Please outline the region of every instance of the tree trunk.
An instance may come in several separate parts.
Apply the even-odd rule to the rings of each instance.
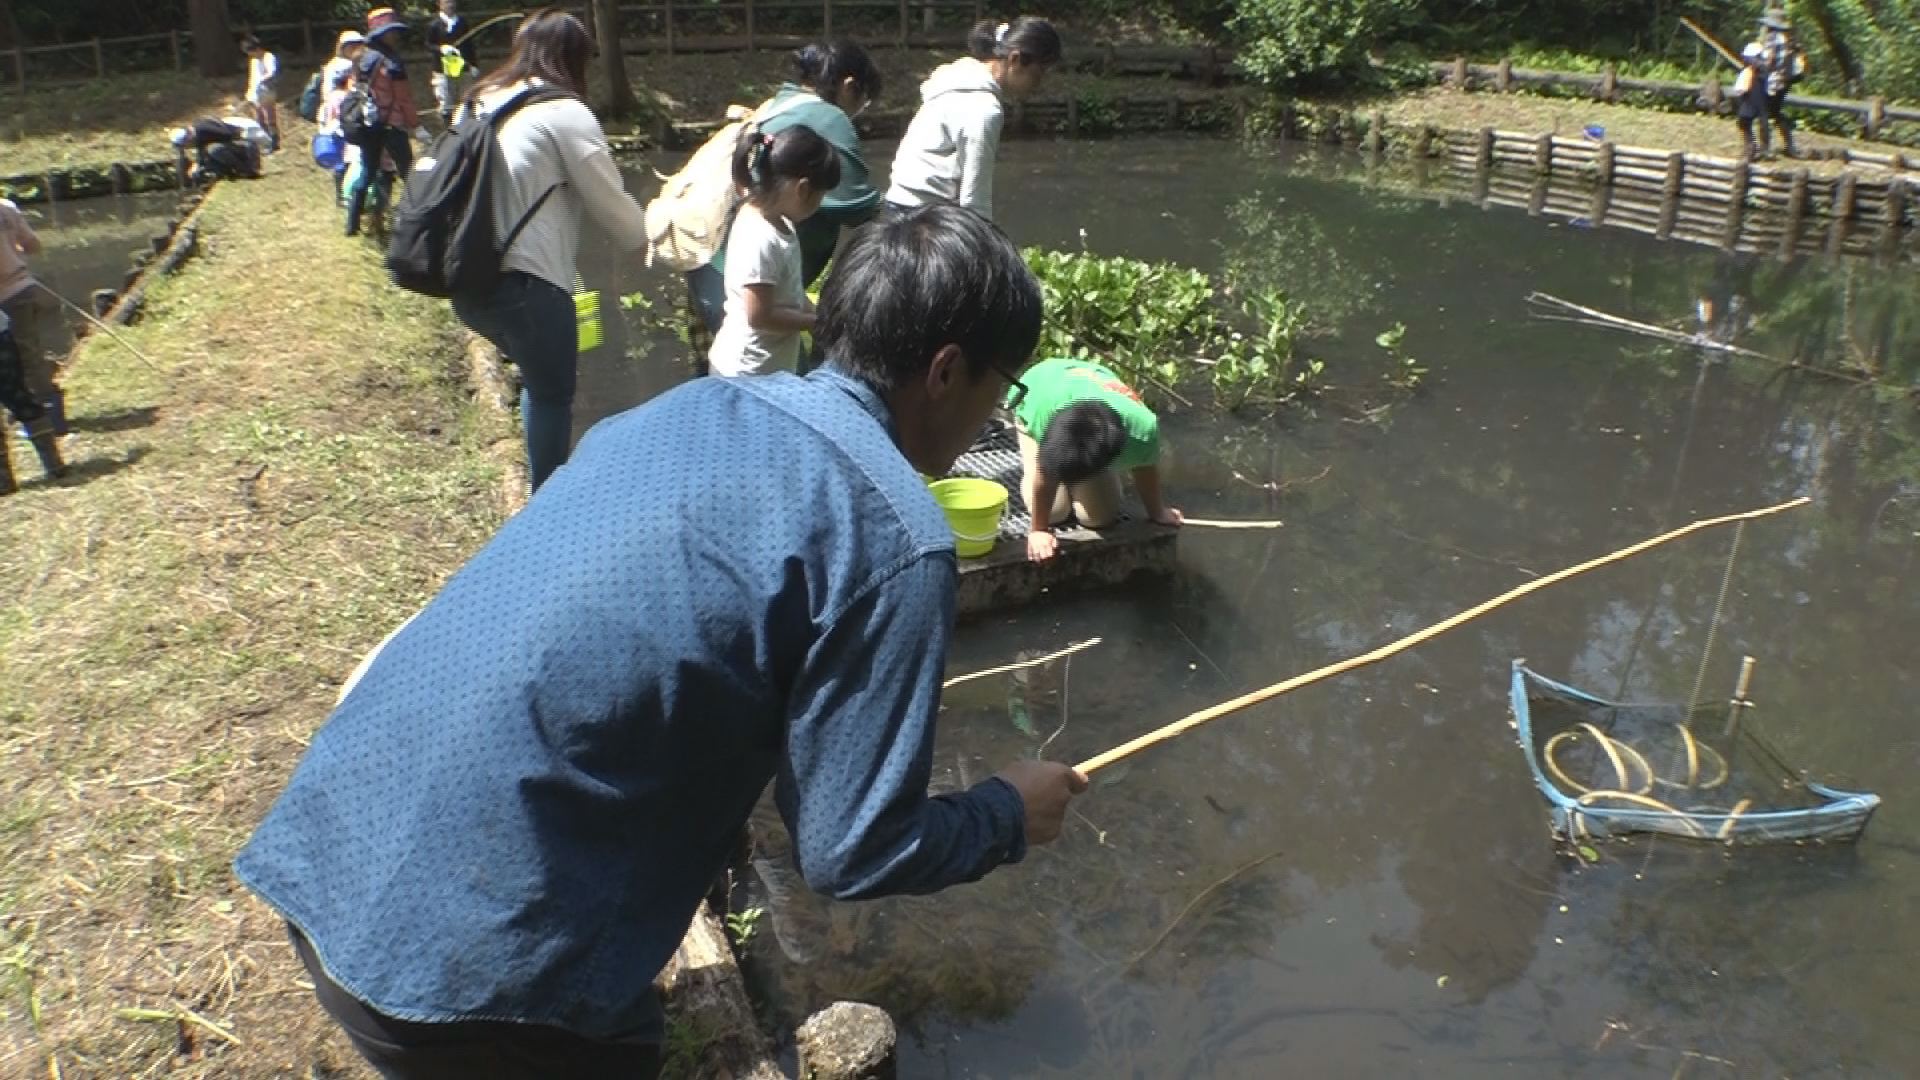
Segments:
[[[619,31],[617,0],[593,0],[592,9],[603,78],[607,85],[603,113],[610,116],[630,116],[638,111],[638,103],[626,74]]]
[[[1850,93],[1859,93],[1863,87],[1863,74],[1858,59],[1842,36],[1826,0],[1808,0],[1800,6],[1815,24],[1827,49],[1841,69],[1841,74]]]
[[[196,64],[201,75],[208,77],[232,76],[238,73],[240,54],[229,21],[227,0],[189,0],[192,38]]]
[[[12,0],[0,0],[0,49],[11,49],[23,44],[20,33],[17,17]]]

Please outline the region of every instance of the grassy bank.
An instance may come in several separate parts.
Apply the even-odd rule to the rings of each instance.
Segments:
[[[1695,113],[1680,113],[1579,99],[1518,93],[1460,92],[1444,87],[1431,87],[1387,97],[1375,103],[1347,102],[1358,108],[1379,107],[1389,122],[1408,125],[1424,123],[1445,129],[1474,131],[1487,126],[1530,133],[1553,132],[1573,137],[1590,124],[1601,124],[1609,140],[1619,144],[1737,157],[1744,147],[1735,119]],[[1810,150],[1847,148],[1885,154],[1888,145],[1812,132],[1802,124],[1796,128],[1796,143]],[[1843,167],[1837,162],[1807,161],[1806,166],[1814,172],[1837,171]]]
[[[193,73],[158,72],[134,74],[20,92],[10,89],[0,93],[0,175],[14,175],[75,166],[105,166],[116,162],[166,161],[173,156],[164,132],[200,117],[227,115],[241,95],[243,79],[207,80]]]
[[[0,1076],[360,1076],[348,1047],[323,1024],[275,918],[235,883],[226,865],[276,793],[358,657],[431,593],[497,525],[497,467],[486,447],[512,435],[504,419],[468,403],[455,324],[446,308],[392,290],[371,247],[339,236],[328,180],[294,160],[274,159],[267,179],[216,188],[203,213],[202,254],[151,292],[145,317],[125,335],[157,364],[156,372],[103,336],[88,339],[68,372],[74,477],[0,500],[0,823]],[[12,452],[23,477],[36,475],[17,443]]]

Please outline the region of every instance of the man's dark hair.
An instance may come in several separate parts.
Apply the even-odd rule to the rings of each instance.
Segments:
[[[894,390],[923,375],[936,351],[951,343],[965,354],[970,376],[977,381],[995,367],[1014,373],[1028,361],[1039,338],[1042,308],[1040,287],[1011,242],[989,220],[970,210],[942,202],[884,217],[859,229],[839,257],[823,291],[814,335],[824,355],[858,378],[884,392]]]
[[[1039,443],[1038,460],[1045,475],[1058,483],[1077,483],[1090,478],[1107,468],[1125,447],[1128,435],[1124,422],[1114,407],[1100,401],[1081,401],[1068,406],[1053,417]]]

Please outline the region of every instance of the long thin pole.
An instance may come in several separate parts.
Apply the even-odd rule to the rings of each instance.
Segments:
[[[1725,45],[1691,19],[1683,16],[1679,21],[1723,58],[1738,68],[1745,68],[1745,63]]]
[[[40,282],[35,282],[40,288],[124,347],[156,373],[160,373],[162,369],[138,349],[123,338],[107,324],[92,314]]]
[[[1804,496],[1781,504],[1737,514],[1702,520],[1583,563],[1540,577],[1445,620],[1365,654],[1294,677],[1190,715],[1077,764],[1078,771],[1088,774],[1207,722],[1290,691],[1377,662],[1411,648],[1530,593],[1610,563],[1617,562],[1701,530],[1765,517],[1807,504],[1812,500]]]

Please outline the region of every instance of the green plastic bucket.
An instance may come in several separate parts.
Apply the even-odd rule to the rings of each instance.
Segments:
[[[990,554],[998,538],[1000,522],[1009,498],[1007,489],[996,481],[974,478],[951,478],[934,481],[928,487],[945,513],[954,534],[957,554],[962,558],[976,558]]]

